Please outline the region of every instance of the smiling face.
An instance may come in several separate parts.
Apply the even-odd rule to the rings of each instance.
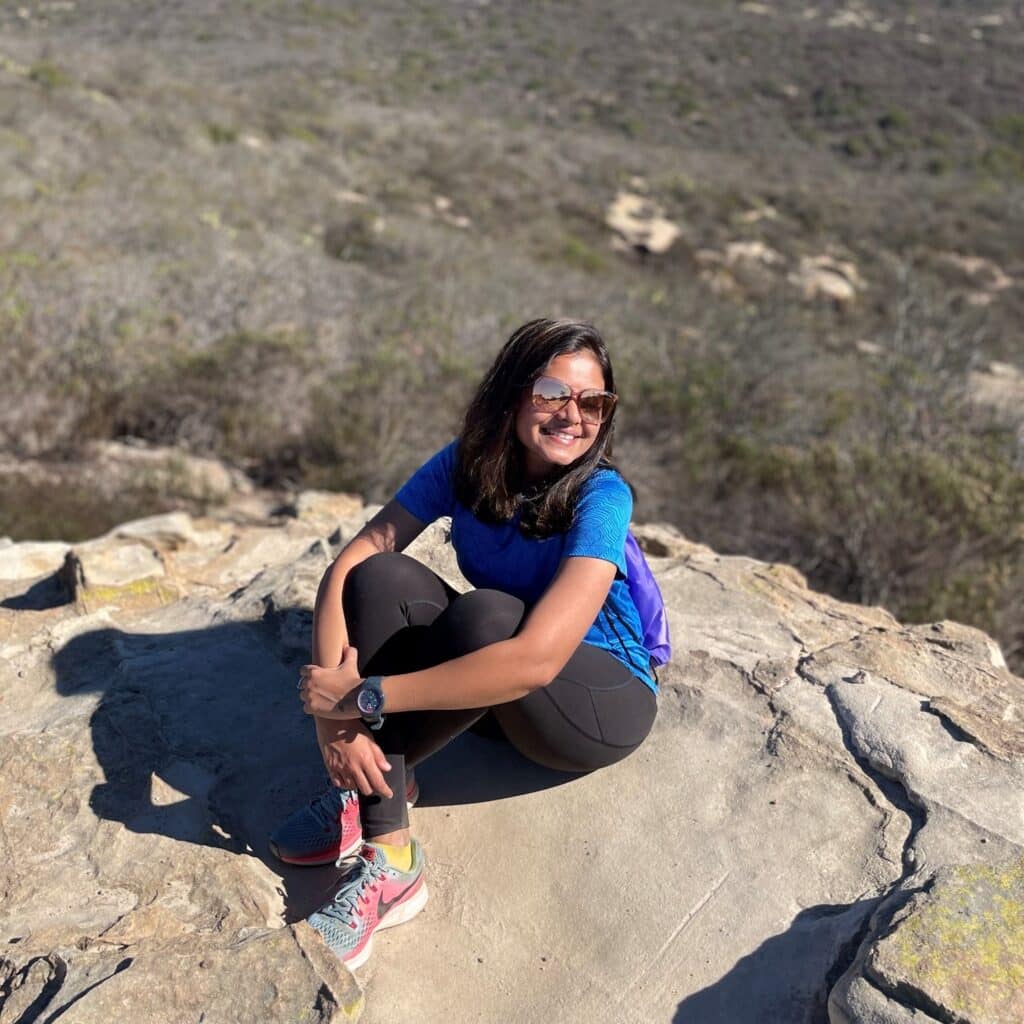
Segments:
[[[516,435],[524,449],[524,466],[527,481],[534,482],[543,478],[556,468],[567,466],[585,454],[595,442],[602,425],[583,422],[575,399],[570,399],[558,412],[546,413],[533,409],[529,388],[524,390],[516,416]],[[599,361],[589,350],[584,349],[577,352],[558,356],[549,362],[542,374],[565,383],[574,393],[589,389],[605,390],[607,386]]]

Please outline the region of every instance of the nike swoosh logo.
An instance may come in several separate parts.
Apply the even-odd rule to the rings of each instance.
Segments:
[[[390,909],[395,903],[399,902],[417,886],[422,879],[418,877],[415,881],[390,900],[385,900],[382,893],[379,899],[378,906],[378,920],[382,918]]]

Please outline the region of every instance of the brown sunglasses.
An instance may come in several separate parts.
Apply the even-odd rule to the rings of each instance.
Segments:
[[[553,377],[542,376],[535,379],[532,384],[531,399],[532,407],[540,412],[551,413],[559,411],[571,400],[575,400],[582,420],[590,424],[599,424],[610,417],[617,401],[617,395],[611,392],[594,389],[586,389],[576,392],[563,382]]]

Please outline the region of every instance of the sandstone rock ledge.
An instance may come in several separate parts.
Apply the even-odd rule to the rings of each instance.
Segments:
[[[677,654],[662,676],[659,720],[647,744],[620,765],[579,779],[542,771],[500,744],[467,735],[423,766],[414,826],[427,851],[431,902],[415,923],[382,934],[358,985],[299,921],[329,893],[336,869],[283,870],[268,857],[264,837],[281,814],[316,791],[323,778],[293,684],[308,649],[311,607],[320,575],[335,551],[372,511],[343,496],[316,494],[263,521],[161,516],[132,523],[69,551],[7,544],[0,573],[0,1024],[53,1020],[241,1021],[599,1021],[758,1024],[1019,1021],[1022,960],[1019,863],[1024,849],[1024,682],[1007,671],[992,640],[959,624],[902,626],[881,609],[850,606],[812,592],[793,569],[718,555],[663,528],[638,528],[667,599]],[[412,552],[463,586],[440,523],[419,538]]]

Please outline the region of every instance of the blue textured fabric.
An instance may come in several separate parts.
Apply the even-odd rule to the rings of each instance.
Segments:
[[[461,571],[474,587],[500,590],[518,597],[529,606],[535,604],[547,588],[564,558],[575,556],[598,558],[614,563],[617,572],[604,606],[583,641],[608,651],[657,692],[656,684],[649,667],[649,655],[640,642],[644,630],[626,583],[625,543],[632,511],[632,495],[626,482],[612,469],[597,469],[583,487],[570,531],[542,539],[526,538],[520,531],[518,514],[506,524],[486,524],[456,499],[454,485],[457,441],[451,443],[422,465],[400,489],[395,498],[412,516],[428,524],[445,515],[452,518],[452,541]]]

